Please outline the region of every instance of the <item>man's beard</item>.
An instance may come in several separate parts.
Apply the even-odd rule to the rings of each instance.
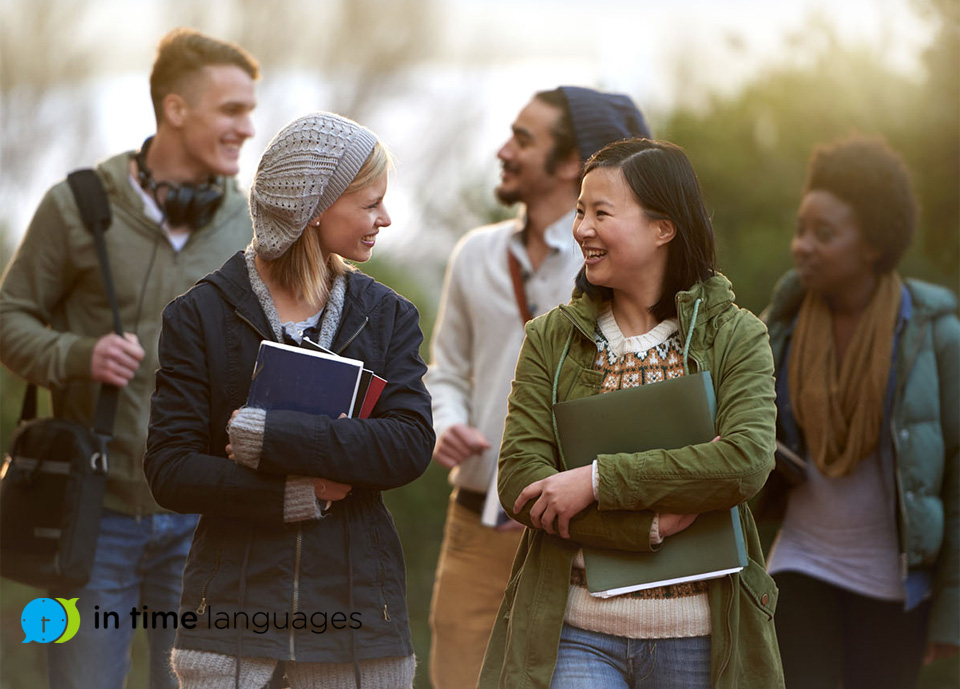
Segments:
[[[512,190],[503,189],[502,185],[495,188],[494,192],[496,197],[501,204],[507,206],[511,206],[522,201],[520,191],[514,189]]]

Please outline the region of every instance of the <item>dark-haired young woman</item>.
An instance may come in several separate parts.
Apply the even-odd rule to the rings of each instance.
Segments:
[[[587,162],[573,231],[586,259],[572,301],[529,323],[510,398],[499,465],[499,493],[508,514],[527,526],[487,653],[479,686],[508,688],[649,687],[653,689],[772,688],[783,686],[773,621],[778,592],[765,571],[752,515],[744,503],[760,489],[773,467],[775,424],[773,364],[763,323],[734,304],[730,282],[714,270],[715,240],[693,168],[678,146],[638,138],[607,146]],[[717,400],[717,440],[684,448],[598,456],[592,466],[567,470],[560,456],[552,403],[660,381],[698,371],[711,371]],[[739,574],[601,599],[586,590],[581,547],[598,546],[629,551],[649,551],[690,524],[698,513],[740,506],[750,564]]]
[[[811,160],[791,248],[796,268],[779,281],[766,314],[777,369],[778,437],[806,463],[790,487],[776,471],[762,496],[760,514],[784,518],[768,564],[781,590],[777,629],[788,687],[905,688],[914,686],[922,661],[955,653],[960,639],[959,551],[960,513],[958,462],[960,332],[956,299],[948,290],[898,276],[896,266],[909,245],[917,222],[917,206],[904,162],[880,139],[855,137],[816,149]]]

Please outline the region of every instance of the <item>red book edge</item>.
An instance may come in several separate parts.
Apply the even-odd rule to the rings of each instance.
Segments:
[[[364,397],[358,418],[364,419],[369,417],[379,397],[386,385],[387,381],[381,377],[373,374]]]

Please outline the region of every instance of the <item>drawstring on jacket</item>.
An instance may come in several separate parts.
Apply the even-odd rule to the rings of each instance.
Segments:
[[[559,360],[555,373],[552,389],[552,406],[557,404],[558,400],[558,390],[560,374],[563,364],[568,355],[574,334],[575,328],[571,328],[570,332]],[[565,460],[560,439],[558,426],[556,418],[556,414],[551,411],[551,417],[555,443],[559,453],[562,464],[566,466]]]
[[[702,301],[702,298],[697,298],[694,304],[693,312],[685,341],[683,349],[682,359],[683,359],[684,374],[689,376],[688,359],[688,352],[693,332],[697,319],[699,307]]]

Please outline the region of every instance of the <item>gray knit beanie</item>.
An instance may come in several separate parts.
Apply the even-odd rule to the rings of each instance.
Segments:
[[[297,240],[309,222],[332,205],[355,178],[377,143],[376,134],[349,119],[329,112],[318,112],[296,119],[281,130],[268,146],[260,161],[250,193],[250,209],[254,230],[253,246],[258,255],[267,260],[278,258]]]
[[[633,137],[654,138],[642,113],[630,98],[625,94],[600,92],[589,88],[570,86],[561,86],[560,90],[566,96],[578,144],[581,159],[585,162],[595,153],[610,143]]]

